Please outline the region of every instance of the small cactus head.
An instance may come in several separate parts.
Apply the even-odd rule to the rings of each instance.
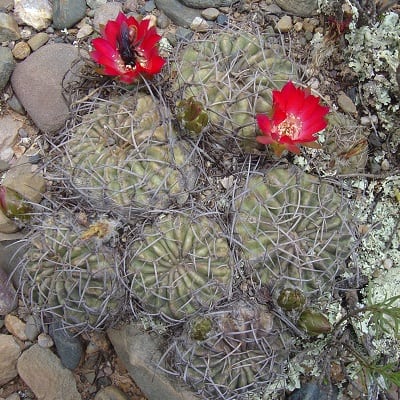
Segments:
[[[330,323],[328,318],[321,312],[317,310],[307,308],[307,309],[303,310],[300,315],[297,323],[299,327],[309,334],[311,336],[316,336],[316,335],[329,333],[332,329],[332,325]]]
[[[172,213],[167,215],[163,215],[154,221],[152,225],[146,225],[141,235],[130,244],[129,249],[131,255],[125,271],[127,279],[130,283],[131,295],[139,300],[146,313],[159,314],[169,320],[180,320],[189,316],[203,312],[226,297],[231,284],[232,272],[230,251],[227,240],[223,237],[222,232],[217,223],[212,219],[202,216],[188,216]]]
[[[278,304],[283,310],[288,311],[299,309],[305,304],[306,299],[303,293],[299,289],[295,288],[285,288],[280,291],[277,301]]]
[[[205,127],[207,126],[208,122],[208,115],[204,108],[203,104],[192,97],[191,98],[182,100],[177,103],[177,107],[178,111],[177,118],[185,129],[190,133],[195,134],[200,134]]]

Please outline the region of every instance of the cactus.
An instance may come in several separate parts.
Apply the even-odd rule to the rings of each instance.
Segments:
[[[142,235],[130,245],[130,251],[132,256],[126,271],[128,279],[131,283],[132,295],[139,299],[142,306],[149,312],[154,314],[159,313],[168,319],[179,320],[198,312],[203,312],[228,294],[231,281],[230,251],[227,241],[222,235],[219,227],[214,221],[204,216],[194,217],[170,214],[159,218],[154,224],[145,226]]]
[[[260,112],[267,113],[271,110],[272,89],[280,89],[287,80],[296,80],[296,73],[292,64],[284,55],[282,51],[266,48],[263,38],[238,30],[236,31],[212,34],[201,41],[194,41],[188,44],[175,55],[177,59],[173,66],[171,87],[177,104],[192,98],[201,104],[208,113],[209,121],[213,128],[210,134],[210,138],[216,144],[220,144],[222,151],[253,152],[257,146],[255,139],[255,115]]]
[[[188,383],[204,396],[208,398],[240,398],[241,394],[253,392],[262,387],[282,378],[286,364],[286,358],[290,351],[292,341],[287,336],[280,324],[273,316],[266,307],[259,304],[242,300],[238,300],[220,310],[193,318],[187,323],[182,335],[178,339],[174,339],[171,358],[174,366],[180,375]],[[203,330],[200,340],[193,336],[193,331],[198,332],[197,325],[204,325],[209,331]],[[204,324],[204,320],[212,321],[210,325]]]
[[[246,177],[246,183],[237,193],[233,200],[236,213],[234,217],[234,230],[238,236],[238,240],[242,250],[242,255],[253,272],[253,278],[256,284],[273,285],[277,288],[288,287],[297,288],[307,294],[321,292],[333,282],[338,274],[343,271],[345,258],[349,255],[352,244],[352,231],[349,211],[344,197],[337,193],[333,186],[297,169],[273,168],[264,175],[256,173]]]
[[[115,222],[107,219],[94,221],[92,225],[86,228],[78,225],[74,217],[66,213],[47,217],[33,232],[27,240],[27,250],[21,262],[22,278],[21,290],[24,298],[28,301],[31,308],[54,316],[61,319],[65,326],[72,326],[83,330],[88,328],[95,329],[112,324],[117,318],[123,306],[125,295],[118,277],[119,258],[115,250],[105,244],[115,233]]]
[[[172,132],[168,132],[168,125],[162,123],[159,110],[160,106],[151,96],[139,92],[134,96],[121,96],[101,105],[94,111],[84,117],[83,122],[74,129],[69,140],[65,145],[65,154],[62,169],[66,171],[68,182],[93,208],[107,212],[111,210],[125,216],[144,214],[149,211],[167,208],[182,204],[187,200],[189,191],[193,188],[197,178],[195,163],[184,142],[176,140]]]

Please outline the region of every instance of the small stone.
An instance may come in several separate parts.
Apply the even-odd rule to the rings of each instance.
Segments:
[[[220,14],[219,10],[215,8],[211,7],[206,9],[201,12],[201,16],[206,20],[215,21],[218,17]]]
[[[382,171],[389,171],[390,169],[390,164],[388,160],[386,159],[384,159],[381,164],[381,167]],[[388,261],[388,259],[387,259],[384,261]]]
[[[48,42],[49,38],[49,35],[45,32],[40,32],[35,35],[28,40],[28,44],[32,50],[33,51],[35,51],[41,47]]]
[[[10,280],[7,274],[3,269],[0,264],[0,315],[5,315],[15,309],[17,305],[17,299],[16,292],[11,281]],[[3,261],[3,259],[1,263],[5,261]]]
[[[182,27],[178,27],[176,31],[176,38],[180,41],[186,41],[190,40],[193,36],[193,31],[190,30]]]
[[[7,101],[8,106],[12,109],[10,110],[12,110],[21,115],[25,115],[25,111],[23,107],[18,98],[14,95],[12,95]]]
[[[303,28],[303,23],[299,21],[294,24],[294,29],[296,32],[300,32]]]
[[[85,24],[81,27],[80,27],[77,33],[76,38],[79,39],[86,37],[92,34],[93,32],[93,28],[92,26],[88,24]]]
[[[18,18],[24,23],[34,28],[38,31],[44,30],[50,25],[52,18],[52,8],[48,0],[15,0],[14,11],[14,15]]]
[[[92,9],[95,9],[107,3],[107,0],[86,0],[87,5]]]
[[[171,22],[169,18],[162,12],[161,12],[157,19],[157,26],[161,29],[165,29],[169,26]]]
[[[339,107],[345,112],[352,114],[357,114],[357,109],[352,100],[342,91],[340,91],[337,100]]]
[[[27,43],[23,41],[21,41],[16,44],[12,51],[12,53],[15,59],[20,60],[22,60],[29,56],[31,49]]]
[[[100,26],[105,26],[109,20],[115,20],[118,15],[122,10],[122,4],[118,2],[114,2],[108,3],[103,4],[96,8],[95,7],[95,12],[93,22],[93,26],[96,32],[100,32]]]
[[[216,23],[221,26],[223,26],[227,24],[229,20],[228,16],[225,14],[219,14],[216,20]]]
[[[190,29],[191,29],[196,32],[206,32],[208,31],[210,27],[206,20],[204,18],[200,17],[195,17],[190,25]]]
[[[3,47],[0,46],[0,92],[6,86],[14,69],[16,64],[11,51],[9,48]]]
[[[14,40],[18,40],[20,37],[20,31],[17,23],[13,17],[5,13],[1,12],[0,13],[0,42],[10,41]]]
[[[155,8],[155,4],[153,0],[148,0],[150,1],[146,1],[144,5],[144,10],[147,14],[148,13],[152,12]]]
[[[71,28],[85,16],[86,10],[86,0],[53,0],[53,24],[54,28],[58,29]]]
[[[128,397],[118,388],[114,386],[108,386],[106,387],[101,389],[96,395],[94,399],[95,400],[128,400]]]
[[[9,332],[14,336],[21,340],[22,341],[24,341],[29,340],[28,339],[25,332],[25,328],[26,324],[17,317],[13,315],[9,314],[8,313],[5,317],[5,326],[8,331]]]
[[[276,4],[284,10],[292,14],[304,17],[308,17],[312,15],[316,11],[318,7],[318,0],[275,0]]]
[[[293,25],[291,16],[287,15],[284,16],[280,18],[280,19],[275,26],[275,30],[282,33],[285,33],[292,29]]]
[[[180,0],[182,3],[188,7],[195,8],[201,8],[199,9],[210,7],[229,7],[233,5],[233,3],[237,3],[237,0]]]
[[[28,340],[33,341],[37,338],[40,332],[40,322],[38,318],[32,315],[29,315],[26,321],[25,329],[25,333],[28,339]]]
[[[37,342],[40,347],[45,348],[51,348],[54,344],[54,342],[50,336],[44,333],[40,333],[37,338]]]
[[[12,147],[17,143],[19,130],[24,126],[25,117],[13,112],[11,112],[0,117],[0,159],[9,162],[13,156],[13,152]]]
[[[25,28],[20,31],[21,37],[21,39],[25,39],[23,40],[29,39],[32,35],[32,30],[28,27]]]
[[[18,375],[17,368],[17,360],[21,353],[20,347],[14,337],[10,335],[0,334],[0,387],[16,377]]]

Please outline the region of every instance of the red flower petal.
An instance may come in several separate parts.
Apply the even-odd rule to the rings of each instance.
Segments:
[[[270,134],[271,132],[271,122],[269,118],[265,115],[261,114],[258,114],[256,117],[259,128],[263,133]]]

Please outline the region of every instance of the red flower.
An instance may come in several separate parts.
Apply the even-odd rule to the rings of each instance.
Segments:
[[[156,28],[150,25],[151,21],[148,19],[144,19],[139,22],[133,17],[128,17],[120,12],[115,21],[109,21],[101,31],[102,37],[98,38],[92,40],[92,44],[95,49],[90,54],[93,60],[102,65],[99,72],[105,75],[116,76],[121,81],[127,83],[131,83],[141,75],[149,76],[154,74],[159,73],[166,61],[159,55],[157,45],[161,37],[156,32]]]
[[[317,139],[316,133],[322,130],[328,125],[325,116],[329,111],[329,107],[324,107],[319,104],[319,98],[310,94],[308,90],[297,88],[290,81],[279,91],[273,91],[273,114],[271,118],[259,113],[256,117],[259,128],[264,136],[257,136],[256,140],[260,143],[267,145],[271,145],[276,155],[280,156],[285,149],[298,154],[300,151],[298,146],[301,144],[309,147],[320,148],[320,144],[314,143]]]

